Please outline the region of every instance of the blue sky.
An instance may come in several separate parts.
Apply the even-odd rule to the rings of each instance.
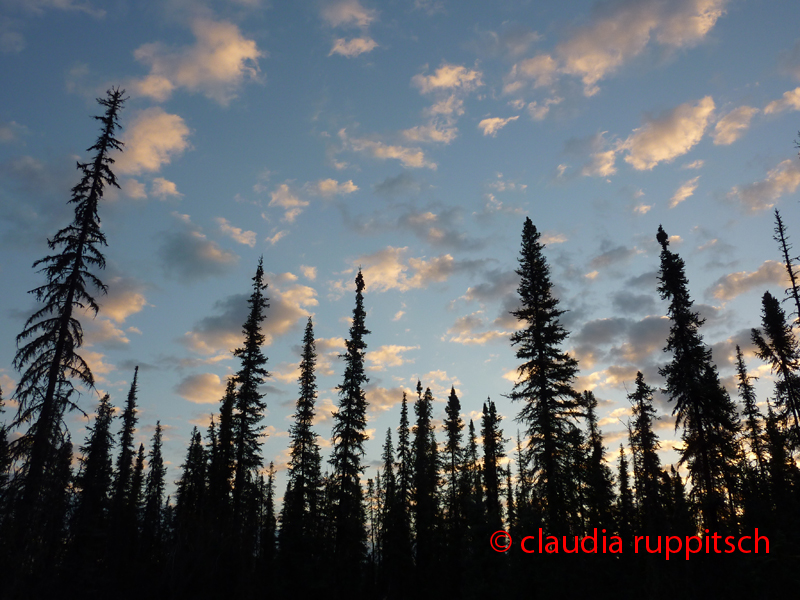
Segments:
[[[656,387],[669,323],[655,287],[659,250],[654,234],[661,223],[685,262],[694,304],[707,320],[702,331],[731,393],[734,344],[742,344],[763,400],[771,391],[769,372],[751,353],[748,330],[759,324],[762,293],[781,295],[785,284],[773,235],[773,208],[780,208],[791,235],[800,235],[800,164],[794,144],[800,124],[800,9],[795,1],[712,0],[585,2],[328,1],[303,3],[163,1],[149,3],[3,0],[0,4],[0,278],[0,386],[9,398],[19,376],[12,368],[15,341],[34,305],[26,291],[44,282],[30,265],[46,253],[46,238],[70,221],[69,190],[79,179],[74,166],[97,136],[95,98],[118,84],[130,95],[122,115],[124,150],[114,167],[122,189],[107,195],[99,211],[109,243],[104,281],[110,289],[96,320],[86,319],[84,352],[102,389],[122,406],[135,365],[140,365],[140,440],[148,442],[157,418],[165,425],[169,479],[177,479],[193,423],[204,428],[237,364],[229,351],[238,344],[257,258],[263,254],[271,304],[265,323],[269,364],[264,460],[285,464],[303,326],[312,314],[320,353],[317,431],[327,445],[343,367],[339,359],[353,306],[355,269],[362,266],[366,282],[370,413],[367,463],[376,464],[387,427],[397,427],[401,395],[419,380],[436,394],[435,417],[443,419],[446,393],[455,385],[466,418],[477,418],[487,395],[497,402],[506,437],[516,436],[518,407],[507,400],[517,364],[509,342],[517,281],[514,272],[525,215],[540,229],[570,335],[565,346],[580,360],[579,390],[594,389],[611,453],[623,439],[627,392],[638,369]],[[665,461],[677,440],[668,404],[660,396]],[[86,418],[76,414],[68,418],[74,441],[82,442]],[[80,401],[92,413],[98,399],[92,391]]]

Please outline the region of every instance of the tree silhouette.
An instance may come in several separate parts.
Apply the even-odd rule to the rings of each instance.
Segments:
[[[367,402],[363,388],[368,382],[364,364],[366,344],[363,338],[371,332],[366,329],[363,293],[366,286],[360,269],[355,279],[356,289],[356,305],[354,309],[349,339],[345,340],[346,352],[341,356],[346,364],[342,384],[337,387],[340,397],[338,411],[334,414],[332,463],[333,469],[333,493],[335,537],[334,541],[337,585],[336,592],[341,598],[353,594],[359,587],[362,564],[366,549],[365,516],[360,476],[363,470],[361,459],[364,453]]]
[[[720,383],[716,367],[712,362],[711,351],[704,343],[699,330],[704,321],[692,308],[683,260],[668,249],[669,239],[665,231],[659,226],[657,240],[662,247],[659,292],[662,298],[669,301],[668,316],[672,322],[665,352],[672,352],[672,360],[658,372],[666,379],[666,390],[671,400],[675,402],[676,428],[684,425],[681,461],[687,463],[692,481],[692,496],[701,508],[705,528],[711,531],[720,531],[720,525],[732,519],[732,510],[727,497],[734,480],[738,450],[736,443],[736,435],[740,428],[734,404]]]
[[[564,312],[558,309],[558,300],[553,296],[548,266],[542,251],[544,247],[539,240],[541,235],[527,217],[523,229],[519,266],[516,272],[520,277],[518,291],[521,307],[510,313],[520,321],[521,328],[511,336],[512,346],[517,346],[516,357],[524,362],[517,368],[518,379],[509,398],[524,404],[516,420],[527,425],[528,449],[532,457],[536,493],[544,503],[547,529],[555,534],[565,532],[567,523],[567,500],[569,483],[566,460],[570,442],[570,434],[575,428],[573,420],[580,406],[580,395],[571,387],[578,370],[577,361],[559,348],[568,335],[558,319]]]
[[[98,214],[98,206],[106,185],[119,187],[111,167],[114,162],[111,152],[122,148],[122,143],[113,137],[118,126],[118,115],[125,101],[124,90],[111,88],[105,98],[96,99],[106,109],[104,115],[93,117],[102,123],[100,138],[87,150],[95,154],[90,162],[77,165],[82,174],[80,182],[72,189],[70,203],[75,205],[74,221],[47,240],[49,249],[61,251],[38,260],[34,264],[47,277],[47,283],[30,291],[44,306],[29,317],[22,332],[17,337],[18,350],[12,363],[22,374],[14,394],[19,403],[14,426],[30,422],[29,443],[20,443],[18,447],[29,447],[23,507],[26,518],[33,527],[38,520],[38,512],[43,509],[39,497],[48,463],[55,458],[59,424],[65,410],[78,407],[72,399],[75,379],[90,389],[94,387],[94,379],[88,364],[77,352],[83,341],[83,331],[78,316],[82,312],[97,314],[99,307],[90,290],[91,285],[104,294],[107,288],[91,269],[103,269],[106,263],[100,247],[107,245]]]

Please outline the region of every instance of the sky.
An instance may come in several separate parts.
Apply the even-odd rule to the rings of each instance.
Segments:
[[[109,288],[96,319],[84,315],[85,343],[81,349],[98,383],[78,403],[91,416],[102,392],[120,408],[139,365],[139,441],[149,444],[157,419],[164,425],[168,480],[178,479],[193,425],[204,430],[238,364],[230,351],[239,345],[255,268],[263,255],[270,304],[264,325],[268,366],[263,460],[275,462],[283,491],[303,329],[311,315],[317,338],[319,395],[315,428],[328,457],[344,346],[354,305],[354,276],[361,266],[366,284],[368,440],[365,477],[374,477],[387,428],[397,428],[403,389],[412,393],[418,379],[435,394],[435,422],[441,425],[448,391],[455,386],[465,420],[478,420],[486,397],[496,402],[508,440],[526,427],[514,420],[521,407],[508,399],[519,363],[508,338],[518,325],[508,312],[517,306],[517,261],[525,216],[539,229],[568,337],[563,347],[580,361],[575,389],[595,392],[610,460],[624,441],[629,392],[638,369],[658,388],[669,322],[657,289],[659,223],[684,261],[694,306],[706,320],[702,330],[724,383],[735,398],[734,347],[741,344],[762,403],[773,390],[769,371],[753,354],[749,330],[759,325],[763,292],[782,297],[786,283],[773,233],[773,208],[780,209],[790,236],[800,240],[800,161],[795,147],[800,121],[800,5],[794,0],[650,0],[487,3],[463,0],[197,1],[0,0],[0,381],[5,399],[11,397],[19,376],[12,366],[17,336],[36,305],[29,291],[46,280],[30,266],[47,253],[46,239],[73,219],[68,196],[98,132],[96,97],[119,85],[129,97],[121,114],[123,153],[113,157],[121,189],[108,191],[99,208],[109,264],[100,277]],[[658,393],[659,432],[667,464],[679,442],[669,401]],[[76,446],[83,442],[88,418],[74,412],[66,418]]]

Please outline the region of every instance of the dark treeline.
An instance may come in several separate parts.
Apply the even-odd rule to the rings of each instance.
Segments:
[[[518,261],[519,327],[510,340],[519,362],[517,382],[508,395],[519,408],[515,440],[508,438],[493,400],[468,402],[483,413],[478,423],[461,419],[467,408],[451,388],[441,429],[433,425],[434,394],[421,382],[401,399],[399,425],[386,431],[380,469],[369,479],[363,462],[367,420],[365,354],[370,333],[363,298],[368,284],[359,270],[329,457],[323,456],[314,423],[317,396],[315,336],[310,317],[304,331],[286,489],[278,507],[274,464],[265,465],[260,450],[266,401],[261,386],[268,376],[262,329],[268,300],[262,259],[253,278],[241,346],[233,352],[239,364],[206,431],[192,430],[173,499],[165,498],[166,479],[160,423],[148,445],[136,448],[138,368],[116,418],[111,397],[102,396],[73,470],[74,445],[63,417],[76,407],[74,382],[93,390],[93,374],[78,353],[83,337],[77,309],[100,310],[94,294],[106,291],[98,273],[104,266],[98,205],[105,185],[116,185],[111,151],[123,149],[114,136],[125,97],[118,89],[98,101],[105,109],[92,161],[78,165],[82,178],[72,191],[76,219],[47,242],[54,253],[36,262],[47,282],[32,292],[42,304],[17,338],[17,412],[0,432],[0,597],[141,597],[454,598],[576,596],[653,598],[762,597],[796,591],[800,529],[800,346],[793,327],[800,322],[798,274],[785,226],[777,209],[775,236],[790,282],[786,312],[781,301],[766,291],[751,339],[756,353],[776,377],[773,395],[760,401],[737,346],[738,403],[726,392],[701,331],[703,321],[693,307],[683,259],[669,248],[668,234],[659,226],[656,238],[661,247],[659,287],[671,323],[661,374],[683,444],[678,450],[687,478],[660,463],[653,385],[639,371],[629,393],[628,446],[608,465],[594,394],[575,388],[579,363],[563,349],[567,336],[537,227],[526,218]],[[696,554],[691,557],[635,552],[635,536],[685,536],[752,536],[755,528],[769,539],[769,553]],[[615,553],[569,554],[583,536],[620,540]],[[508,552],[495,552],[489,538],[502,529],[514,539]],[[539,530],[558,538],[559,553],[539,553]],[[537,536],[526,544],[533,554],[520,550],[524,536]],[[12,428],[22,433],[9,442]]]

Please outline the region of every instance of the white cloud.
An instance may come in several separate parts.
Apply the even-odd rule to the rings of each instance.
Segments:
[[[582,167],[581,172],[582,176],[587,176],[608,177],[616,173],[616,150],[611,150],[603,151],[592,154],[590,162]]]
[[[172,216],[179,220],[179,228],[162,234],[162,241],[158,251],[164,270],[170,275],[186,282],[224,273],[239,259],[236,255],[223,249],[215,242],[211,240],[196,226],[191,221],[189,216],[173,212]]]
[[[301,265],[300,270],[304,277],[312,281],[316,279],[317,271],[316,267],[310,266]]]
[[[477,127],[482,130],[484,136],[490,135],[495,137],[498,131],[504,127],[509,123],[518,119],[520,116],[515,116],[504,119],[496,117],[494,118],[487,118],[480,121]]]
[[[340,183],[334,179],[328,178],[307,185],[307,187],[311,192],[321,196],[330,197],[336,195],[341,195],[353,193],[359,189],[353,182],[352,180]]]
[[[348,40],[341,38],[336,39],[328,55],[338,54],[350,58],[358,56],[364,53],[367,53],[379,46],[373,39],[367,37],[361,37]]]
[[[685,154],[701,140],[715,108],[713,99],[708,95],[694,104],[688,103],[682,104],[657,118],[647,119],[644,125],[636,130],[623,142],[619,145],[619,149],[628,151],[625,161],[638,170],[650,170],[660,162],[671,162],[676,158]]]
[[[420,349],[418,346],[382,345],[379,349],[367,352],[366,358],[371,363],[370,369],[374,371],[382,371],[389,367],[398,367],[408,363],[414,363],[413,359],[408,359],[401,355],[412,350]]]
[[[176,385],[175,390],[178,395],[191,402],[199,404],[215,404],[219,403],[225,392],[225,384],[218,375],[211,373],[203,373],[185,377]]]
[[[223,21],[217,22],[207,19],[195,19],[191,28],[197,40],[193,46],[176,50],[159,43],[149,43],[139,47],[134,53],[136,60],[150,66],[150,74],[143,79],[133,82],[132,91],[159,101],[166,101],[177,88],[184,88],[193,92],[200,92],[226,106],[236,95],[237,90],[245,81],[258,79],[258,59],[266,54],[259,50],[254,40],[246,39],[235,24]]]
[[[590,23],[576,30],[569,38],[557,45],[554,55],[540,54],[515,64],[505,79],[504,92],[511,93],[518,91],[530,80],[534,86],[550,86],[559,74],[571,75],[581,79],[586,97],[599,92],[599,81],[618,70],[622,66],[643,53],[648,46],[657,43],[670,49],[690,47],[704,39],[722,15],[728,0],[685,0],[666,2],[659,0],[640,0],[636,2],[618,2],[601,6]]]
[[[564,99],[560,97],[547,98],[542,104],[536,101],[528,103],[527,109],[532,119],[536,121],[542,121],[549,113],[551,105],[557,105]]]
[[[432,121],[425,125],[416,126],[402,131],[405,138],[414,142],[433,142],[449,144],[457,137],[458,129],[451,126],[445,126],[441,127],[436,121]]]
[[[100,301],[102,314],[121,324],[130,316],[139,312],[148,304],[143,291],[143,285],[130,278],[117,276],[107,281],[108,292]]]
[[[378,292],[397,290],[403,292],[413,289],[425,287],[431,283],[444,281],[456,270],[457,266],[455,259],[449,254],[441,255],[430,259],[407,257],[408,247],[397,248],[389,246],[384,249],[369,255],[363,256],[358,259],[358,264],[362,264],[362,272],[368,290]],[[334,286],[339,291],[350,290],[349,282],[337,282]]]
[[[180,116],[167,113],[159,107],[151,107],[137,114],[127,128],[122,138],[124,145],[124,152],[116,158],[115,169],[120,174],[135,174],[159,171],[163,165],[170,163],[173,158],[183,153],[189,146],[188,137],[190,132],[188,127]]]
[[[754,212],[771,208],[780,197],[794,192],[800,185],[800,167],[796,160],[788,159],[778,164],[775,168],[769,171],[766,178],[760,181],[742,186],[736,186],[728,194],[728,198],[738,198],[747,210]]]
[[[741,137],[748,127],[753,116],[759,112],[759,109],[747,106],[742,106],[727,114],[718,121],[712,135],[715,145],[730,145]]]
[[[127,178],[121,181],[121,191],[126,196],[133,199],[146,199],[147,195],[144,183],[140,182],[133,178]]]
[[[289,185],[285,183],[278,186],[276,190],[271,193],[271,199],[269,203],[269,207],[278,207],[285,210],[283,220],[292,223],[298,215],[302,213],[303,209],[308,206],[309,202],[301,199],[289,189]]]
[[[232,239],[239,243],[253,247],[256,245],[256,233],[253,231],[248,231],[232,226],[226,219],[219,217],[215,219],[219,226],[221,231]]]
[[[382,160],[391,159],[399,160],[403,166],[415,168],[429,168],[435,170],[437,167],[436,163],[429,161],[425,156],[424,152],[419,148],[396,145],[389,145],[379,141],[362,138],[348,138],[344,129],[339,134],[341,139],[345,142],[346,146],[358,153],[363,153]]]
[[[454,94],[450,94],[449,96],[435,103],[424,111],[431,116],[441,115],[448,116],[458,116],[463,115],[464,111],[463,104],[463,100],[459,98]]]
[[[670,200],[669,208],[673,208],[688,198],[691,197],[698,186],[699,176],[696,176],[682,184],[675,193]]]
[[[717,299],[723,301],[728,301],[753,289],[760,289],[772,285],[788,285],[788,276],[782,263],[770,260],[766,260],[755,272],[740,271],[723,276],[713,283],[707,292]]]
[[[377,19],[377,11],[373,9],[367,9],[357,0],[343,0],[336,2],[331,2],[324,6],[321,13],[322,18],[332,27],[341,27],[354,26],[362,29],[368,27],[371,23]]]
[[[699,159],[689,163],[682,165],[681,169],[686,170],[696,170],[701,169],[704,165],[704,160]]]
[[[782,112],[786,110],[800,110],[800,87],[793,89],[784,93],[781,99],[769,103],[764,109],[764,114],[770,114]]]
[[[162,200],[166,200],[167,198],[174,197],[178,198],[183,197],[183,194],[179,192],[175,183],[161,177],[153,178],[151,185],[151,194],[156,197]]]
[[[264,238],[267,242],[274,246],[274,245],[289,233],[285,230],[281,230],[276,233],[270,237]]]
[[[479,70],[473,69],[469,69],[463,66],[444,63],[431,75],[426,75],[418,74],[412,77],[412,83],[420,89],[421,93],[429,93],[435,91],[455,90],[466,91],[471,91],[483,85],[482,74]]]

